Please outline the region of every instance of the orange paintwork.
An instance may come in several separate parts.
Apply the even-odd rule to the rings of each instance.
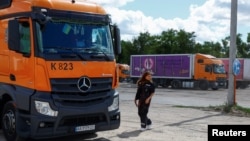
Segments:
[[[129,74],[126,74],[122,72],[125,71],[129,72],[130,68],[129,65],[125,64],[117,64],[117,66],[119,70],[119,77],[123,79],[125,79],[129,77]]]
[[[31,11],[31,7],[34,6],[44,7],[53,9],[64,10],[81,12],[93,13],[100,14],[106,14],[105,10],[101,7],[93,3],[82,0],[76,0],[75,4],[70,1],[72,0],[13,0],[11,7],[6,9],[0,10],[0,16],[12,13],[20,12],[24,12]]]
[[[1,82],[26,87],[32,89],[43,91],[50,91],[51,89],[49,81],[50,78],[79,78],[84,75],[90,77],[113,77],[113,82],[112,87],[114,88],[118,87],[118,77],[116,69],[116,61],[114,60],[110,62],[97,61],[93,62],[83,61],[62,61],[61,63],[73,63],[73,70],[51,70],[51,63],[60,63],[60,61],[56,62],[47,62],[43,59],[34,57],[34,39],[33,34],[31,34],[31,56],[27,58],[28,57],[23,57],[23,55],[14,51],[9,51],[7,41],[7,36],[8,20],[4,20],[0,20],[0,59],[1,63],[0,68],[0,78]],[[53,9],[93,13],[102,14],[106,14],[105,10],[99,6],[94,3],[90,3],[83,0],[78,0],[74,3],[71,2],[71,0],[13,0],[11,7],[4,9],[0,9],[0,17],[9,14],[31,11],[32,6],[44,7]],[[10,81],[10,74],[14,74],[16,77],[16,81]],[[33,23],[31,19],[29,19],[29,23]],[[30,33],[34,33],[33,32],[31,27]]]

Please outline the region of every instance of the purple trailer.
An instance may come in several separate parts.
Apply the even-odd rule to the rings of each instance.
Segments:
[[[189,78],[189,80],[192,76],[193,64],[193,55],[191,54],[180,54],[176,55],[132,55],[131,58],[131,66],[130,64],[131,70],[131,77],[140,77],[143,72],[146,71],[150,71],[153,75],[153,77],[170,78],[176,78],[185,79]]]

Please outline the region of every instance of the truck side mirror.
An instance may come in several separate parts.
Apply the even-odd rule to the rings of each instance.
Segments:
[[[19,25],[18,20],[10,20],[8,24],[8,45],[9,49],[15,51],[19,51],[20,45],[20,38],[19,29]]]
[[[121,48],[120,33],[120,29],[115,25],[113,26],[112,27],[113,31],[113,35],[114,45],[115,54],[120,54],[121,52]]]
[[[0,3],[0,9],[2,9],[10,7],[11,5],[12,0],[1,0]]]

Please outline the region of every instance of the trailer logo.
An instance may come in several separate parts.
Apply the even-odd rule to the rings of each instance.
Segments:
[[[152,69],[152,68],[154,64],[152,58],[147,58],[146,60],[145,58],[144,65],[144,66],[147,70]]]
[[[89,78],[87,77],[83,77],[79,78],[77,85],[78,89],[82,92],[87,92],[91,87],[91,82]]]

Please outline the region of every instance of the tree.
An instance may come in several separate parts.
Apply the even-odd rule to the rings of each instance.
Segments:
[[[212,42],[206,41],[202,43],[196,43],[195,40],[196,37],[194,32],[187,32],[183,30],[178,31],[173,29],[168,29],[170,30],[164,31],[159,35],[152,35],[148,32],[140,33],[138,37],[135,38],[131,41],[121,41],[122,49],[122,54],[116,58],[119,63],[124,63],[129,64],[130,59],[130,55],[137,54],[162,54],[193,53],[199,53],[210,54],[216,57],[222,58],[229,57],[229,49],[230,37],[226,37],[219,42]],[[247,38],[247,44],[241,38],[241,34],[237,34],[237,57],[246,58],[250,58],[250,32]]]
[[[237,34],[236,39],[236,45],[237,49],[236,56],[238,58],[249,58],[250,56],[250,48],[249,44],[245,43],[242,39],[242,35],[241,34]],[[229,51],[230,47],[229,46],[230,36],[226,37],[226,38],[222,40],[222,45],[223,45],[222,49],[225,55],[225,57],[229,57]],[[250,34],[248,34],[247,40],[250,40]]]
[[[136,53],[134,54],[145,54],[150,47],[149,44],[150,46],[150,41],[151,37],[149,33],[150,32],[146,32],[144,33],[140,33],[140,34],[137,39],[134,39],[133,41],[133,45],[136,49],[136,52],[132,53],[132,54]]]
[[[167,31],[163,31],[161,34],[161,36],[159,36],[159,46],[157,48],[157,52],[158,52],[162,54],[170,54],[175,52],[175,50],[178,50],[177,45],[176,39],[176,35],[177,31],[172,29],[171,29]]]
[[[195,46],[195,37],[196,37],[194,32],[192,32],[190,33],[183,30],[179,30],[181,31],[177,32],[176,39],[177,44],[177,48],[175,52],[178,53],[196,53],[194,52]]]
[[[117,62],[127,64],[131,63],[129,62],[130,60],[130,53],[132,52],[136,52],[136,50],[133,46],[132,42],[128,41],[121,41],[122,52],[121,53],[118,57]]]
[[[229,48],[230,50],[229,42],[230,38],[228,37],[225,38],[221,40],[222,44],[222,54],[223,56],[221,57],[228,58],[229,56]]]

